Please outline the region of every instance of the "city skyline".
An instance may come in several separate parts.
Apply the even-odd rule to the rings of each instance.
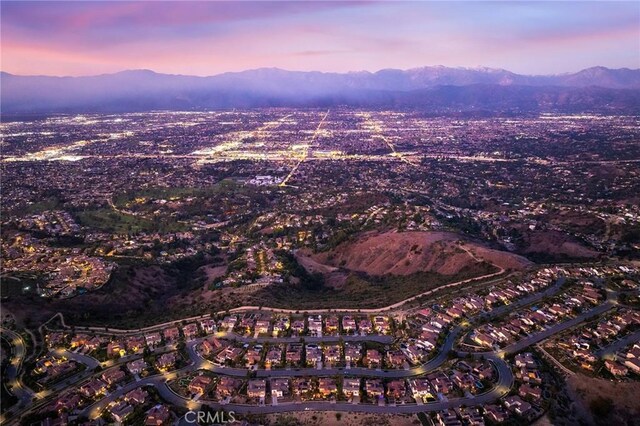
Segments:
[[[344,72],[439,65],[468,68],[481,67],[500,68],[523,74],[554,74],[572,72],[598,65],[614,68],[638,68],[640,64],[640,10],[634,2],[435,2],[423,3],[401,2],[213,2],[191,3],[187,7],[184,2],[49,2],[9,2],[2,2],[2,71],[25,75],[92,75],[132,69],[151,69],[157,72],[206,76],[224,72],[269,67],[303,71]]]

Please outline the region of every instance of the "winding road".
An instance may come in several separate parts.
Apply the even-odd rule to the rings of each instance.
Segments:
[[[34,392],[23,384],[20,375],[21,368],[26,356],[26,345],[21,335],[11,330],[4,328],[0,328],[0,336],[11,346],[11,360],[5,371],[6,383],[1,384],[7,387],[14,396],[18,398],[19,402],[12,407],[0,417],[0,424],[3,423],[4,418],[17,412],[31,403],[34,397]]]
[[[197,351],[197,346],[204,338],[189,341],[185,347],[190,364],[178,370],[151,376],[125,384],[98,401],[82,410],[79,414],[92,418],[98,417],[105,407],[132,389],[143,386],[154,386],[161,397],[171,404],[193,410],[205,404],[211,407],[243,413],[261,414],[294,411],[344,411],[370,413],[392,413],[407,414],[430,411],[436,411],[463,405],[476,405],[492,402],[508,393],[513,384],[514,378],[510,367],[503,359],[505,355],[512,354],[609,310],[617,304],[617,293],[608,290],[606,302],[569,320],[551,326],[544,330],[526,337],[498,351],[482,352],[454,352],[460,357],[470,355],[477,358],[483,357],[493,364],[497,372],[497,381],[494,387],[483,394],[421,404],[409,403],[396,405],[374,404],[359,404],[325,401],[291,402],[279,402],[274,405],[225,404],[220,402],[203,399],[196,401],[179,395],[169,388],[168,382],[176,378],[198,370],[206,370],[219,374],[245,378],[251,373],[260,378],[315,376],[346,376],[388,378],[407,378],[419,376],[437,369],[447,360],[461,334],[470,326],[457,326],[451,329],[436,356],[423,364],[412,368],[383,370],[357,367],[292,368],[267,370],[261,369],[255,371],[244,368],[232,368],[220,366],[203,358]],[[555,284],[542,291],[488,312],[484,312],[468,319],[470,323],[495,317],[539,300],[557,292],[565,281],[561,277]],[[55,350],[66,357],[84,364],[87,368],[74,381],[76,386],[90,377],[96,377],[102,373],[93,371],[99,365],[116,368],[124,362],[141,357],[137,355],[128,356],[115,363],[100,363],[90,356],[61,350]],[[345,336],[304,337],[305,342],[372,341],[384,344],[392,344],[392,336]],[[300,341],[300,337],[280,338],[251,338],[228,332],[219,332],[214,336],[240,342],[296,343]],[[26,389],[21,396],[22,408],[27,407],[23,415],[49,402],[54,395],[47,394],[32,405],[34,395]],[[14,361],[18,367],[10,376],[16,379],[24,354],[24,341],[21,349],[17,349]],[[133,334],[140,330],[109,330],[114,334]],[[17,342],[15,333],[9,336]],[[60,314],[62,326],[66,326]],[[627,339],[636,338],[635,333]]]
[[[429,411],[435,411],[462,405],[475,405],[494,401],[507,393],[513,384],[513,376],[509,365],[495,354],[481,354],[494,364],[499,377],[494,387],[485,393],[471,397],[465,397],[420,404],[413,403],[397,405],[358,404],[323,401],[293,402],[288,403],[280,402],[276,405],[225,404],[216,401],[201,399],[196,402],[176,394],[168,387],[167,382],[185,373],[197,370],[207,370],[215,373],[245,378],[250,370],[242,368],[221,367],[201,357],[195,349],[200,339],[187,344],[187,350],[192,364],[177,371],[148,377],[140,381],[129,383],[106,397],[83,410],[82,414],[92,418],[97,417],[107,405],[131,390],[141,386],[154,386],[162,398],[175,405],[193,410],[205,404],[213,408],[230,410],[240,413],[262,414],[295,411],[344,411],[374,413],[415,413]],[[436,357],[421,366],[406,370],[375,370],[363,368],[333,368],[315,369],[311,368],[268,370],[256,370],[257,378],[316,376],[332,376],[339,375],[384,378],[405,378],[418,376],[436,369],[445,362],[456,338],[455,333],[451,333]]]

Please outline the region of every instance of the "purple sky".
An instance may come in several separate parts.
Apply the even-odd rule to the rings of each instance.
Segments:
[[[263,67],[276,67],[294,70],[348,71],[408,68],[430,65],[503,68],[526,74],[544,74],[570,72],[596,65],[640,68],[640,2],[370,2],[139,2],[16,2],[1,0],[1,66],[3,71],[19,74],[86,75],[142,68],[168,73],[206,75]]]

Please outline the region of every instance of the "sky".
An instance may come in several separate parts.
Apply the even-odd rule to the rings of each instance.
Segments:
[[[576,2],[539,1],[531,2],[473,2],[333,1],[189,2],[181,1],[101,2],[91,1],[53,2],[7,1],[0,2],[1,70],[22,75],[92,75],[132,69],[150,69],[157,72],[206,76],[224,72],[269,67],[306,71],[340,72],[443,65],[457,67],[481,67],[502,68],[522,74],[552,74],[577,71],[592,66],[640,68],[640,2]]]

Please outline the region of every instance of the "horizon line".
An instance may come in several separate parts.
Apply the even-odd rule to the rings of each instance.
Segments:
[[[498,68],[483,66],[468,67],[460,66],[451,66],[438,64],[407,68],[382,68],[375,71],[367,70],[355,70],[342,72],[334,71],[302,70],[297,70],[282,68],[274,66],[267,66],[255,68],[250,68],[238,71],[226,71],[215,74],[202,75],[192,74],[170,73],[158,71],[148,68],[134,68],[124,69],[119,71],[107,72],[97,74],[75,75],[26,74],[18,74],[3,70],[0,70],[1,73],[19,77],[39,77],[62,78],[81,78],[105,76],[113,75],[130,72],[147,72],[160,75],[205,78],[215,77],[227,74],[236,74],[254,71],[268,70],[272,70],[296,73],[338,74],[340,75],[365,73],[372,74],[376,74],[385,71],[399,71],[404,72],[428,68],[441,68],[457,70],[506,72],[522,76],[558,76],[574,74],[591,69],[603,68],[609,70],[619,70],[640,71],[640,68],[632,68],[626,67],[612,68],[602,65],[595,65],[573,71],[566,71],[561,73],[541,74],[524,74],[511,71],[505,68]]]

